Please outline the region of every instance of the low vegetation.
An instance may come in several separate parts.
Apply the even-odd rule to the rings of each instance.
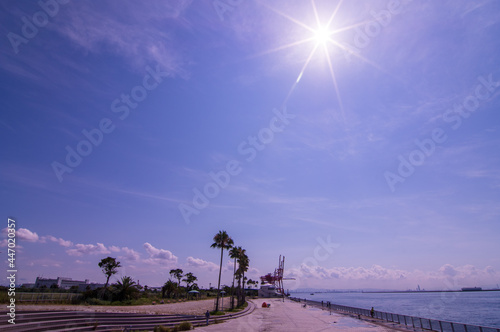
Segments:
[[[153,331],[156,332],[168,332],[187,331],[193,329],[193,327],[191,323],[186,321],[181,323],[180,324],[170,328],[169,327],[161,326],[160,325],[156,326],[155,327]]]

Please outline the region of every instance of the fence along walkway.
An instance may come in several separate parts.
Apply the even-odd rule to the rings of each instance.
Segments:
[[[404,325],[416,329],[446,332],[500,332],[500,328],[495,328],[459,323],[444,321],[392,313],[379,311],[374,311],[374,318],[393,323]],[[371,317],[370,310],[359,308],[333,304],[326,305],[328,304],[322,302],[303,299],[290,297],[290,299],[294,301],[307,303],[307,304],[330,309],[338,311]]]

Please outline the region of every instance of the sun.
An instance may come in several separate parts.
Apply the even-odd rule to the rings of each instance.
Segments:
[[[328,63],[328,67],[334,86],[338,102],[343,115],[343,108],[337,83],[329,51],[329,44],[339,45],[331,36],[345,29],[332,30],[332,27],[334,19],[343,1],[344,0],[340,0],[337,4],[331,15],[326,23],[322,24],[316,7],[315,0],[311,0],[312,7],[314,14],[316,28],[292,17],[264,3],[262,4],[272,11],[281,16],[302,27],[310,32],[309,36],[303,39],[273,48],[257,54],[259,56],[280,51],[292,47],[313,42],[314,45],[310,52],[301,69],[296,80],[290,89],[283,103],[285,106],[303,75],[305,70],[315,55],[319,52],[323,53]]]
[[[324,27],[320,27],[320,28],[314,31],[314,40],[315,40],[317,44],[325,44],[329,41],[331,33],[328,29]]]
[[[303,64],[297,78],[291,87],[283,103],[284,107],[303,76],[304,72],[313,59],[315,54],[322,53],[328,65],[328,70],[332,79],[333,84],[342,117],[345,119],[344,110],[340,93],[330,52],[331,45],[350,54],[371,65],[380,70],[385,71],[378,65],[362,56],[357,52],[353,52],[349,46],[342,43],[337,40],[333,36],[347,30],[351,30],[367,22],[363,22],[341,27],[336,27],[335,19],[340,7],[344,0],[339,0],[326,23],[321,21],[316,5],[315,0],[311,0],[312,8],[315,18],[316,28],[300,20],[296,19],[264,2],[262,4],[270,10],[294,23],[310,32],[309,36],[302,39],[261,52],[253,56],[261,56],[301,45],[314,44]]]

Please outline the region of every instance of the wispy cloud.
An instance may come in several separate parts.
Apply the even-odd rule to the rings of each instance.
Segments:
[[[75,248],[66,250],[67,254],[71,256],[97,255],[101,255],[110,254],[111,252],[101,243],[97,243],[96,245],[92,244],[77,244],[76,243]]]
[[[125,255],[119,256],[119,257],[129,261],[139,261],[140,258],[140,254],[136,251],[127,247],[122,247],[121,250],[124,254]]]
[[[75,44],[86,52],[95,53],[111,53],[117,56],[122,56],[139,69],[152,62],[159,63],[164,70],[168,71],[173,75],[188,76],[180,47],[180,42],[167,27],[176,26],[186,26],[186,22],[182,20],[182,16],[191,3],[190,0],[185,1],[149,1],[138,6],[132,3],[97,3],[91,4],[78,2],[74,2],[66,10],[70,13],[58,22],[58,31],[67,37]]]
[[[62,246],[65,247],[71,247],[73,244],[73,242],[65,240],[61,238],[57,238],[53,236],[49,235],[47,236],[45,236],[41,237],[41,241],[44,242],[47,240],[57,243]]]

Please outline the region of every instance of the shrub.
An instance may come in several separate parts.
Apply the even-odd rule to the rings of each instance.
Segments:
[[[224,312],[222,311],[212,311],[211,310],[210,315],[221,316],[219,315],[224,315]]]
[[[87,298],[85,301],[86,304],[91,305],[108,305],[109,303],[108,301],[104,301],[96,298]]]
[[[167,327],[158,325],[159,326],[155,326],[153,331],[156,332],[168,332],[171,330]]]
[[[191,323],[186,321],[187,322],[183,322],[178,325],[178,330],[181,331],[187,331],[192,329],[192,325]]]

